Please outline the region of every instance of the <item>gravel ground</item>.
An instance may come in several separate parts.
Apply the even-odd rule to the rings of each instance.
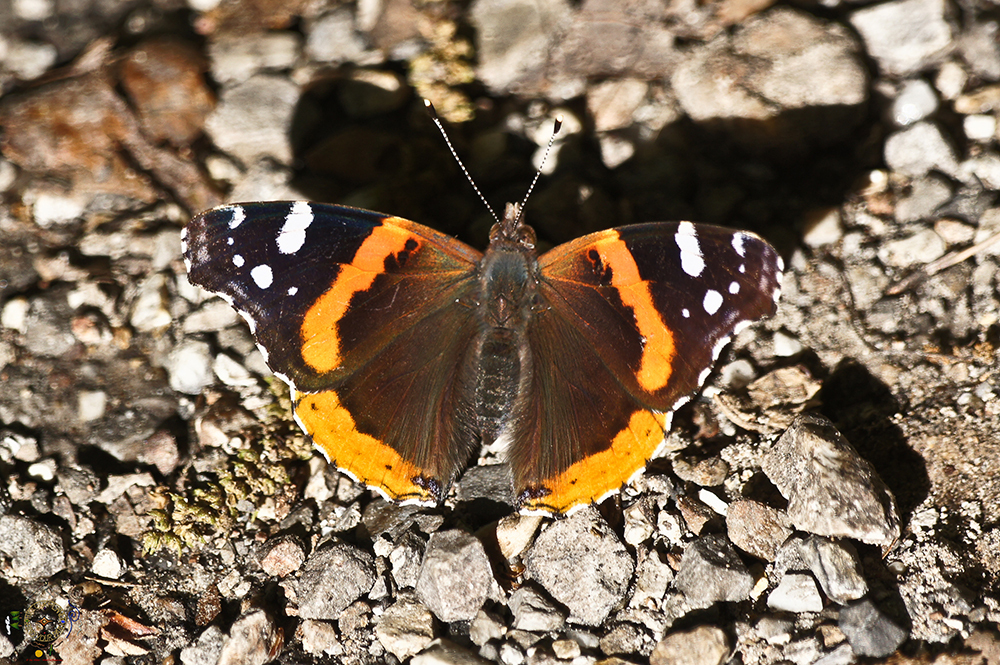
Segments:
[[[360,663],[682,663],[690,665],[877,662],[998,665],[1000,657],[1000,410],[998,269],[1000,222],[1000,6],[987,0],[801,3],[568,0],[387,0],[354,5],[314,0],[17,0],[0,4],[0,466],[0,610],[2,662]],[[687,219],[754,230],[777,246],[787,265],[778,315],[739,334],[698,399],[678,412],[666,454],[615,499],[559,520],[516,516],[498,493],[498,466],[472,466],[439,509],[392,506],[331,468],[290,421],[288,391],[270,375],[244,323],[225,302],[189,284],[180,255],[180,230],[193,213],[226,201],[301,199],[346,203],[408,217],[485,248],[491,221],[422,107],[431,98],[475,180],[494,207],[523,197],[558,113],[566,120],[526,211],[545,248],[605,227],[645,221]]]

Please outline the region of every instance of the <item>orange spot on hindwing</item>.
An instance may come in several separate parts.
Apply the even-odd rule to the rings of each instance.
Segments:
[[[419,468],[403,458],[391,447],[371,436],[358,432],[351,414],[341,404],[336,392],[327,391],[319,393],[300,394],[295,409],[295,414],[301,425],[312,437],[315,443],[324,451],[330,462],[362,483],[379,489],[392,500],[426,503],[435,503],[438,499],[429,488],[420,484],[424,477]]]
[[[632,414],[626,427],[615,436],[609,448],[578,461],[554,478],[543,481],[538,497],[527,500],[522,508],[526,510],[562,513],[576,506],[599,501],[610,493],[618,490],[645,467],[645,463],[651,458],[664,439],[667,415],[655,412],[640,410]]]
[[[407,249],[407,243],[417,243],[417,250],[421,240],[405,229],[391,224],[392,218],[388,218],[381,226],[375,227],[356,252],[350,263],[343,264],[334,282],[306,313],[301,326],[302,346],[302,358],[311,369],[318,373],[330,372],[340,366],[342,362],[340,337],[338,323],[348,311],[353,295],[365,291],[371,287],[377,277],[384,272],[386,259]]]

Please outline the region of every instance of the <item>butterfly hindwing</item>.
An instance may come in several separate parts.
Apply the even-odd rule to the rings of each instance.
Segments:
[[[197,215],[183,232],[184,252],[191,280],[227,299],[245,317],[271,369],[292,385],[298,421],[336,466],[395,500],[435,502],[469,455],[469,406],[449,387],[457,381],[471,333],[474,274],[480,253],[449,237],[409,221],[354,208],[302,202],[270,202],[225,206]]]
[[[525,415],[517,424],[522,435],[513,437],[511,456],[517,492],[527,510],[562,512],[616,490],[642,468],[663,441],[670,414],[703,384],[718,354],[731,336],[748,323],[774,312],[783,262],[770,245],[751,233],[683,222],[635,225],[592,234],[558,247],[540,257],[539,308],[529,332],[535,374],[530,393],[521,397]],[[572,438],[559,429],[571,422]]]

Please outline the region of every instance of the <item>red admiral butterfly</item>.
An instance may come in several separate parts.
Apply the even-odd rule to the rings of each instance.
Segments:
[[[534,231],[522,222],[519,207],[511,203],[493,228],[485,254],[432,229],[400,218],[343,206],[303,202],[229,204],[197,215],[181,234],[190,280],[222,296],[245,318],[268,365],[291,386],[296,420],[339,469],[397,502],[431,504],[441,501],[451,483],[484,443],[501,449],[511,472],[516,502],[522,512],[561,513],[603,499],[641,472],[663,442],[673,412],[703,384],[724,344],[742,327],[775,311],[783,265],[775,249],[754,234],[687,222],[637,224],[587,235],[537,256]]]

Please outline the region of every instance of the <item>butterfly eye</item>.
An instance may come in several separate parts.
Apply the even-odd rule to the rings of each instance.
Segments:
[[[517,239],[519,243],[529,248],[534,248],[537,240],[536,234],[531,226],[522,225],[517,228]]]

